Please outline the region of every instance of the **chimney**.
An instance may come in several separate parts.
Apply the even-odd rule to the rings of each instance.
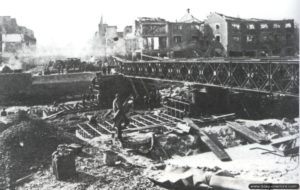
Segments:
[[[188,15],[190,13],[190,9],[188,7],[187,11]]]

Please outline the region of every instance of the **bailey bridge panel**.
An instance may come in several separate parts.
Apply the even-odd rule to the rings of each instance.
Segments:
[[[255,91],[265,93],[289,95],[290,96],[299,96],[299,61],[199,61],[195,62],[185,61],[172,62],[168,61],[140,61],[132,62],[115,59],[119,66],[119,72],[127,76],[133,77],[137,77],[168,80],[175,81],[189,82],[202,85],[248,91]]]

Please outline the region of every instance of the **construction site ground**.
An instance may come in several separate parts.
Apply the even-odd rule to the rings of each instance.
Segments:
[[[273,150],[270,145],[262,145],[248,142],[235,132],[224,122],[216,122],[218,123],[203,125],[202,129],[212,136],[218,139],[232,159],[232,161],[226,162],[220,161],[212,152],[208,152],[199,145],[198,139],[197,135],[187,134],[179,134],[175,132],[168,131],[157,135],[157,138],[164,151],[168,154],[169,158],[159,150],[154,149],[150,155],[143,155],[127,149],[123,149],[117,144],[107,146],[104,142],[111,137],[109,136],[98,137],[89,141],[89,145],[84,143],[83,153],[76,157],[76,165],[77,175],[66,181],[60,181],[56,180],[52,172],[51,163],[51,155],[44,156],[41,161],[34,163],[24,172],[23,176],[19,176],[16,179],[30,175],[28,179],[16,186],[17,189],[166,189],[156,185],[148,179],[158,170],[152,170],[156,164],[161,164],[174,165],[177,167],[187,167],[202,169],[205,171],[210,171],[215,169],[224,170],[231,176],[244,179],[253,179],[261,181],[276,182],[296,182],[299,176],[298,169],[299,157],[294,158],[277,156],[273,154],[261,154],[267,150]],[[241,123],[259,134],[274,140],[295,135],[299,133],[299,120],[273,119],[256,121],[235,119],[236,122]],[[107,110],[97,110],[88,112],[67,114],[48,120],[52,127],[58,130],[74,134],[78,123],[83,123],[88,121],[87,116],[105,114]],[[109,166],[104,162],[105,152],[112,146],[114,151],[122,155],[115,166]],[[36,106],[34,107],[23,107],[20,109],[43,109],[48,106]],[[131,114],[133,115],[138,114],[142,115],[150,112],[141,110]],[[12,112],[21,108],[15,107],[7,109]],[[257,149],[251,150],[249,149],[258,147],[266,150]],[[7,124],[1,124],[1,126],[9,125],[9,120]],[[140,135],[137,132],[132,135]],[[149,133],[141,133],[142,136]],[[55,151],[47,149],[46,151]]]

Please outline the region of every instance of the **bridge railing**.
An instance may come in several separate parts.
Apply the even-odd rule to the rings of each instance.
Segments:
[[[203,61],[137,61],[124,61],[119,59],[115,59],[119,66],[119,72],[125,75],[136,77],[154,78],[159,79],[169,80],[190,82],[208,86],[212,86],[240,90],[256,91],[258,92],[288,95],[293,96],[299,96],[299,61],[246,61],[242,60],[238,61],[215,61],[211,60]]]

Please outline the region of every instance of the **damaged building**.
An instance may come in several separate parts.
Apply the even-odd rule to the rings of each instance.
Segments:
[[[203,43],[203,35],[201,29],[202,22],[193,16],[188,9],[186,14],[178,21],[174,22],[171,22],[161,18],[149,18],[145,17],[139,18],[135,21],[135,35],[139,40],[141,45],[140,50],[143,54],[161,57],[165,56],[172,57],[179,57],[186,56],[190,57],[195,56],[200,56],[198,51]]]
[[[99,55],[99,53],[103,56],[115,54],[118,54],[120,50],[121,51],[126,51],[122,47],[124,42],[122,42],[123,34],[123,32],[118,32],[118,28],[114,25],[110,25],[104,22],[103,18],[102,16],[100,22],[98,25],[98,29],[95,35],[94,41],[96,42],[94,45],[93,49],[97,51],[97,55]]]
[[[31,50],[35,48],[36,43],[36,39],[32,30],[27,28],[23,26],[19,26],[17,23],[16,19],[9,16],[0,16],[0,44],[1,42],[0,51],[2,53],[15,53],[19,51],[28,49]]]
[[[134,21],[133,25],[126,26],[122,32],[117,32],[117,27],[104,24],[101,18],[97,35],[100,39],[100,43],[105,52],[108,49],[122,49],[122,53],[132,60],[140,59],[159,59],[163,57],[174,58],[216,57],[233,57],[244,56],[248,57],[269,56],[292,56],[298,53],[299,47],[298,29],[293,19],[276,20],[256,19],[246,19],[228,16],[220,13],[211,13],[203,22],[191,14],[188,8],[186,14],[174,22],[159,18],[140,17]]]
[[[294,24],[294,20],[290,19],[280,20],[252,19],[245,19],[228,16],[218,13],[212,13],[206,18],[205,22],[213,36],[214,41],[215,41],[221,45],[220,50],[224,50],[225,54],[223,55],[232,56],[270,56],[274,55],[279,56],[293,56],[297,51],[297,45],[296,40],[297,34],[295,34]]]

